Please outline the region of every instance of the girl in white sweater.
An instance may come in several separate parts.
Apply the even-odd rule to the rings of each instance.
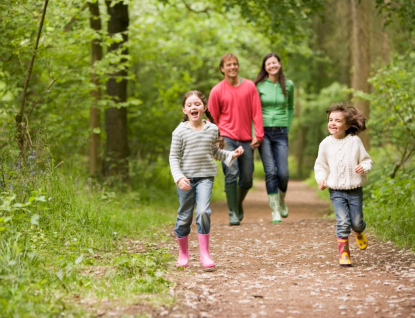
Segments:
[[[327,137],[321,142],[314,168],[316,180],[321,191],[329,187],[330,197],[333,205],[337,220],[336,232],[340,257],[339,262],[341,266],[351,266],[348,237],[352,230],[359,248],[363,250],[367,247],[368,242],[364,232],[366,224],[363,218],[362,206],[363,202],[362,186],[367,182],[367,173],[371,170],[372,162],[371,157],[366,151],[361,140],[357,135],[366,129],[366,120],[363,115],[348,103],[332,103],[331,107],[326,112],[328,116],[328,130],[331,135]]]

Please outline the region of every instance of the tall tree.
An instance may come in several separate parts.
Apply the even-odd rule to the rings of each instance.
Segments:
[[[351,86],[353,89],[362,91],[369,94],[369,85],[368,81],[370,70],[370,47],[369,26],[368,1],[350,0],[352,21],[351,44],[351,57],[352,61]],[[370,106],[369,101],[363,100],[356,100],[354,105],[362,112],[366,119],[369,119],[370,111]],[[361,136],[362,141],[367,150],[370,145],[369,133],[366,130]]]
[[[98,76],[94,70],[91,75],[91,81],[95,88],[91,91],[92,99],[92,104],[90,108],[90,118],[89,126],[90,130],[89,143],[89,174],[94,177],[99,175],[102,171],[101,166],[101,158],[99,154],[101,142],[100,126],[100,110],[97,106],[97,104],[101,98],[100,81]],[[102,60],[103,52],[101,42],[101,37],[97,36],[102,29],[102,25],[101,21],[98,1],[93,2],[88,2],[88,5],[90,13],[90,25],[93,30],[96,31],[96,37],[93,39],[91,47],[91,66],[94,68],[96,62]]]
[[[109,35],[112,39],[112,43],[108,49],[108,54],[112,53],[116,56],[122,56],[117,61],[117,65],[113,65],[113,71],[106,85],[107,94],[113,104],[105,110],[106,147],[106,156],[104,166],[104,173],[106,177],[120,175],[125,179],[128,175],[128,157],[130,153],[128,143],[127,118],[127,109],[121,104],[127,101],[127,61],[128,47],[127,49],[129,20],[128,5],[124,1],[114,0],[105,0],[109,14],[108,29]]]
[[[24,157],[25,145],[25,138],[28,128],[25,122],[24,115],[25,117],[25,106],[27,95],[28,88],[36,56],[39,45],[40,38],[45,18],[47,8],[48,4],[48,0],[45,0],[43,7],[42,14],[36,38],[35,45],[31,60],[28,69],[25,82],[24,84],[22,96],[19,113],[16,116],[16,121],[18,133],[18,142],[20,149],[20,153],[22,158]]]

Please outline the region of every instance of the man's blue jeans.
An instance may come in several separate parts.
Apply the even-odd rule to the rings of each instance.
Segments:
[[[222,164],[223,171],[225,175],[225,185],[233,184],[238,182],[238,187],[245,189],[251,189],[253,182],[254,160],[254,154],[253,150],[250,145],[252,143],[248,140],[247,142],[234,140],[228,137],[224,137],[226,144],[225,150],[233,151],[240,146],[242,146],[244,150],[243,155],[236,159],[230,168],[223,163]]]
[[[349,190],[337,190],[329,189],[330,196],[334,209],[336,216],[337,222],[336,233],[338,238],[347,238],[351,232],[351,228],[354,232],[360,233],[364,231],[366,227],[366,223],[363,219],[363,213],[362,209],[363,201],[363,194],[362,187],[357,188]]]
[[[264,127],[264,139],[259,148],[260,153],[265,173],[265,177],[267,193],[270,194],[278,193],[278,189],[286,193],[287,189],[289,177],[288,162],[288,136],[287,127]]]
[[[187,191],[184,191],[177,187],[177,192],[179,200],[180,206],[178,210],[178,215],[174,231],[179,239],[190,234],[191,226],[193,218],[193,212],[196,204],[196,224],[198,233],[203,234],[210,234],[210,215],[211,217],[210,201],[214,178],[210,177],[208,178],[190,178],[190,183],[191,189]]]

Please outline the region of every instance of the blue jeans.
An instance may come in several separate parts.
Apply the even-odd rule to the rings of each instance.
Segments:
[[[278,193],[278,189],[286,193],[289,179],[288,160],[288,136],[287,127],[264,127],[264,139],[259,148],[259,150],[265,173],[265,177],[267,193],[270,194]]]
[[[210,201],[214,179],[212,176],[207,178],[190,178],[190,183],[191,189],[187,191],[184,191],[177,187],[177,192],[179,200],[180,206],[178,210],[178,215],[174,231],[179,239],[190,234],[191,226],[193,218],[193,212],[196,204],[196,224],[198,233],[203,234],[209,234],[210,230],[210,214],[211,216]]]
[[[329,189],[330,196],[334,209],[336,216],[337,222],[336,233],[338,238],[347,238],[351,232],[351,228],[354,232],[360,233],[364,231],[366,227],[366,223],[363,219],[363,213],[362,209],[363,201],[363,194],[362,187],[357,188],[349,190],[337,190]]]
[[[222,165],[223,171],[225,175],[225,185],[233,184],[237,182],[240,188],[247,189],[251,189],[253,182],[254,160],[254,154],[253,150],[250,145],[252,143],[249,141],[239,141],[226,137],[224,137],[226,144],[225,150],[233,151],[240,146],[242,146],[244,150],[243,155],[236,160],[231,167],[226,166],[223,162]]]

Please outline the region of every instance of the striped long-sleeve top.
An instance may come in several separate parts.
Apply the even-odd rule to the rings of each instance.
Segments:
[[[231,158],[234,152],[221,149],[215,144],[218,137],[218,128],[216,125],[204,120],[205,124],[204,128],[200,131],[195,131],[185,122],[180,123],[178,127],[172,132],[172,140],[169,159],[171,172],[175,183],[184,177],[188,178],[203,177],[214,177],[217,173],[217,166],[212,159],[219,159],[229,166],[235,161]]]

